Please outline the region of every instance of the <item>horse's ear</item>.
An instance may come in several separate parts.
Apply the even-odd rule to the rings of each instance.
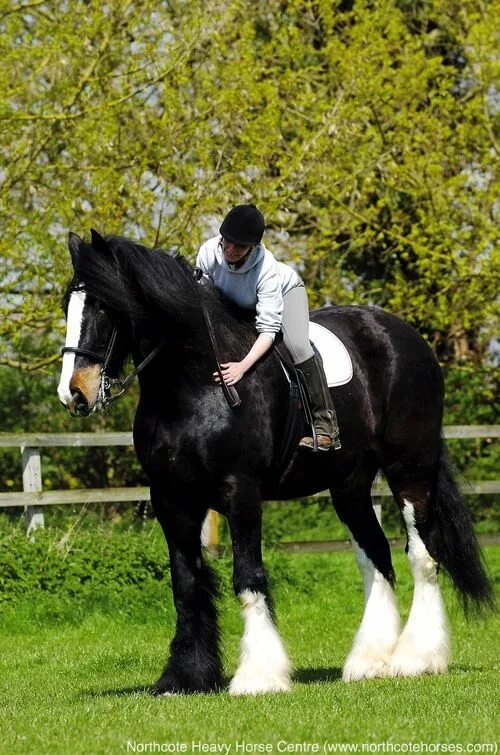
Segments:
[[[97,251],[102,252],[109,255],[110,253],[110,248],[105,240],[96,230],[92,228],[91,231],[91,244],[93,248]]]
[[[73,265],[75,267],[78,258],[80,247],[82,240],[76,233],[70,232],[68,236],[68,246],[70,253]]]

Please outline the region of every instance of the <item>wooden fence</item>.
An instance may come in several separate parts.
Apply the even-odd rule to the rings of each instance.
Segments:
[[[149,487],[117,487],[93,489],[61,490],[43,491],[40,448],[56,447],[132,446],[132,432],[111,432],[106,433],[22,433],[18,434],[0,433],[0,447],[18,447],[21,453],[23,492],[0,492],[0,508],[13,507],[24,507],[26,529],[29,534],[33,529],[44,525],[43,507],[47,505],[90,503],[106,503],[150,501]],[[444,435],[446,439],[457,439],[500,438],[500,425],[466,426],[456,425],[444,427]],[[474,481],[466,484],[462,489],[463,494],[500,494],[500,481]],[[218,518],[216,512],[210,512],[205,524],[203,539],[208,546],[215,546],[218,541]],[[389,487],[382,481],[377,479],[372,489],[372,494],[375,498],[390,495]],[[324,492],[317,497],[326,496]]]

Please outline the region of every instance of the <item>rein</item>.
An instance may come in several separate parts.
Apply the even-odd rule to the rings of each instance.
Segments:
[[[214,329],[211,322],[209,314],[197,289],[200,305],[203,313],[216,363],[216,367],[222,389],[227,402],[230,408],[235,408],[241,405],[241,400],[235,386],[228,386],[225,384],[221,366],[218,356],[218,348]],[[201,268],[195,268],[193,276],[198,285],[203,275]]]
[[[102,380],[102,400],[105,407],[123,395],[137,375],[149,364],[165,345],[165,341],[162,341],[159,345],[154,348],[152,352],[127,376],[123,379],[112,379],[107,376],[103,367]],[[119,386],[120,390],[111,396],[110,391],[112,386]]]
[[[109,377],[106,372],[110,361],[117,336],[117,329],[113,328],[112,334],[104,355],[88,350],[77,347],[64,347],[60,350],[63,355],[68,352],[81,356],[89,357],[95,361],[102,363],[101,376],[101,380],[99,391],[101,403],[105,407],[123,395],[134,379],[153,359],[165,345],[165,341],[163,341],[157,346],[153,350],[129,375],[122,379]],[[117,386],[119,391],[111,396],[111,388]]]

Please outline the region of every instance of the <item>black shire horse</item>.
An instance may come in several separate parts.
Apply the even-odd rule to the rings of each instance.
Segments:
[[[190,266],[181,258],[147,248],[120,237],[102,237],[94,231],[90,244],[70,233],[69,245],[75,273],[66,293],[67,337],[58,395],[72,415],[87,415],[106,403],[105,373],[116,377],[129,353],[136,365],[155,352],[139,374],[140,398],[134,424],[134,440],[137,454],[150,482],[152,506],[168,543],[177,624],[167,664],[153,691],[158,694],[214,691],[223,685],[215,602],[217,585],[201,551],[200,532],[209,507],[228,517],[233,546],[233,587],[241,603],[245,627],[240,662],[228,689],[234,694],[254,694],[290,690],[290,662],[276,627],[261,550],[261,501],[268,499],[290,499],[329,489],[338,515],[351,531],[365,590],[365,611],[343,670],[344,681],[445,672],[449,659],[449,634],[437,577],[438,567],[445,569],[466,606],[490,606],[491,591],[468,514],[448,466],[441,431],[444,392],[442,374],[427,344],[408,324],[374,307],[328,306],[312,314],[312,319],[339,336],[354,362],[352,381],[333,390],[341,430],[342,450],[316,453],[301,448],[284,482],[277,477],[275,465],[289,403],[289,384],[273,349],[237,385],[242,405],[232,410],[213,379],[214,359],[200,302],[201,297],[215,327],[221,362],[243,359],[257,335],[251,323],[235,315],[212,287],[197,284]],[[389,545],[373,510],[370,489],[379,468],[385,475],[406,524],[409,560],[415,583],[413,602],[407,624],[402,629],[393,590],[394,576]]]

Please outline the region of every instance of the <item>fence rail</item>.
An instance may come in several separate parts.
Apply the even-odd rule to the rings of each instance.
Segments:
[[[103,446],[126,446],[133,445],[133,439],[132,432],[104,432],[100,433],[80,432],[70,433],[0,433],[0,447],[19,447],[23,446],[38,447],[80,447]],[[451,439],[500,438],[500,425],[450,425],[443,428],[444,438]]]
[[[0,508],[42,506],[73,504],[134,502],[150,500],[149,487],[117,487],[115,488],[96,488],[39,492],[12,492],[0,493]],[[500,493],[500,481],[468,481],[462,487],[462,493],[467,494],[495,494]],[[388,486],[383,483],[375,483],[372,488],[371,495],[376,498],[390,496],[391,492]],[[318,493],[308,498],[317,498],[324,497],[327,493]]]
[[[132,432],[124,432],[84,433],[0,433],[0,447],[20,447],[23,477],[23,491],[0,493],[0,508],[17,507],[24,507],[26,527],[28,534],[33,528],[44,525],[43,506],[56,505],[90,503],[109,503],[146,501],[150,500],[149,487],[125,487],[88,489],[43,491],[41,464],[41,448],[56,447],[72,447],[76,448],[89,447],[126,446],[133,445]],[[476,439],[483,438],[496,439],[500,438],[500,425],[488,425],[472,426],[454,425],[443,428],[445,439]],[[461,487],[464,494],[500,494],[500,481],[475,481],[467,483]],[[387,484],[377,480],[372,487],[372,496],[376,498],[391,495]],[[205,532],[205,539],[212,544],[218,542],[214,530],[217,526],[217,518],[212,514],[209,518],[211,532]],[[326,493],[318,493],[316,497],[322,497]]]

